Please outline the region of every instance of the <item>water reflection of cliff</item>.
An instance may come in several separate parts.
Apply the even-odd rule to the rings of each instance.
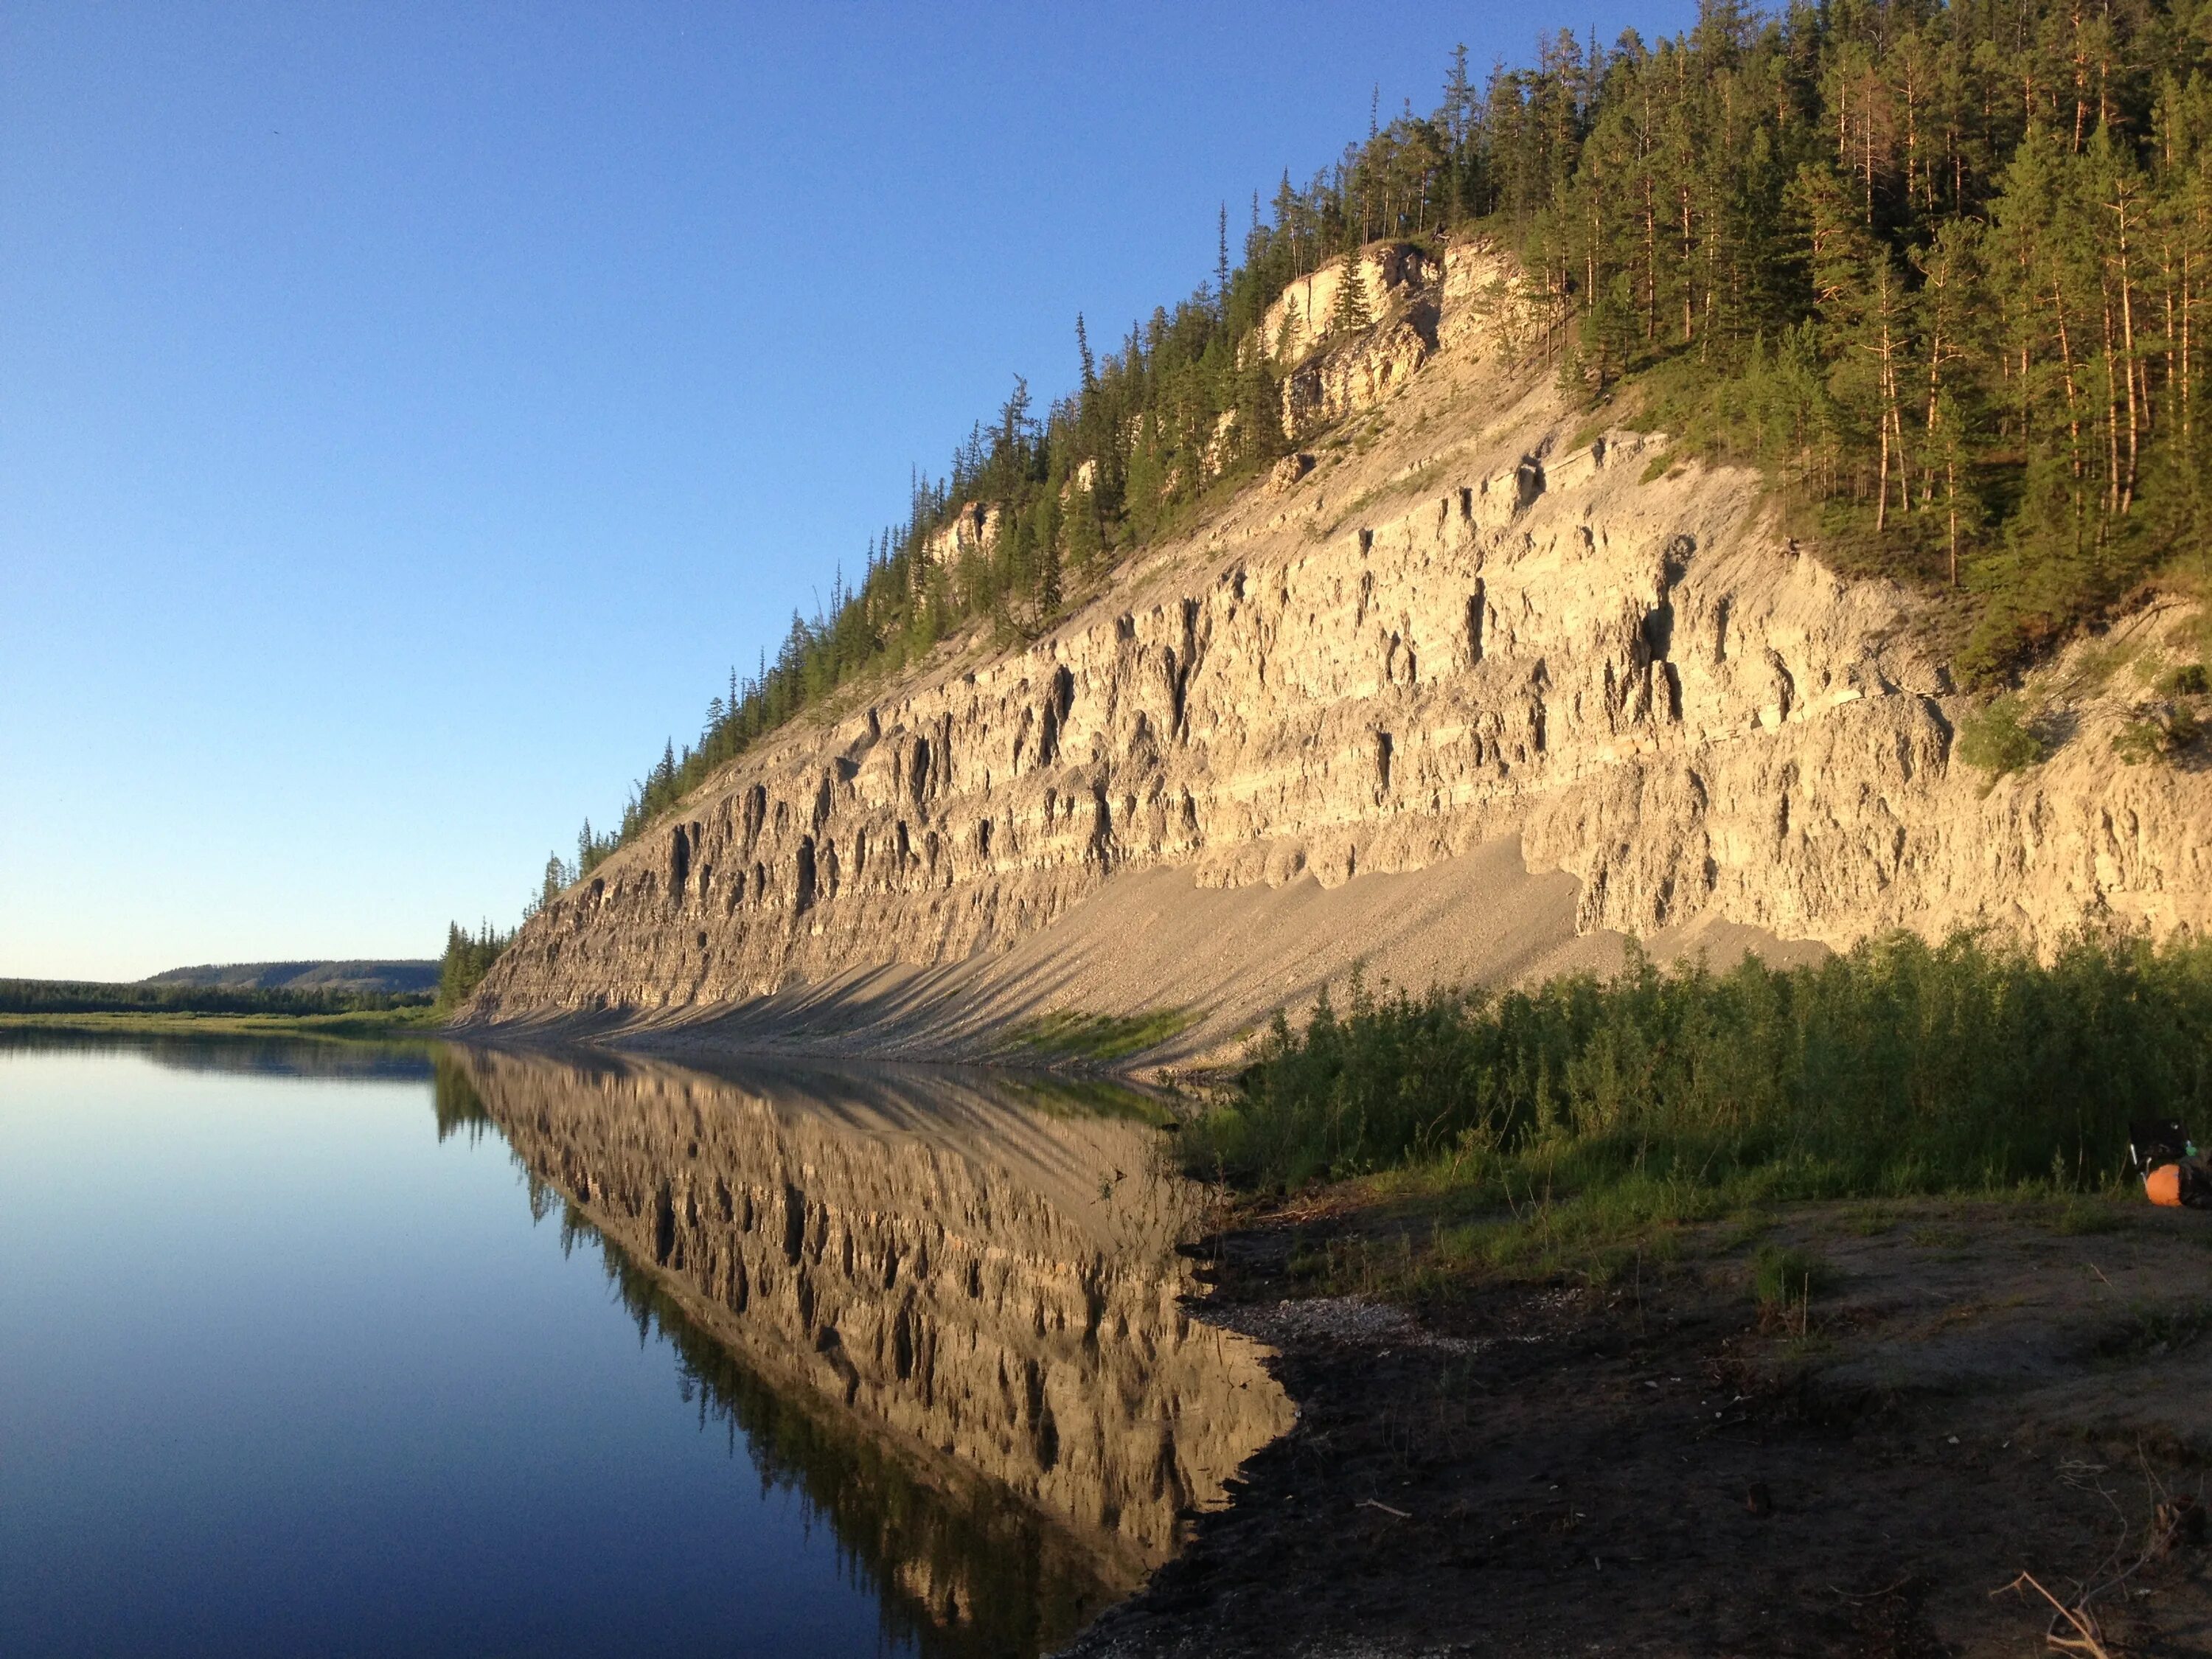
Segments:
[[[1212,1504],[1243,1458],[1288,1425],[1291,1409],[1244,1341],[1191,1321],[1179,1304],[1189,1282],[1172,1245],[1190,1224],[1188,1189],[1161,1176],[1153,1128],[983,1079],[934,1072],[764,1072],[721,1079],[648,1063],[457,1051],[439,1062],[441,1132],[480,1115],[503,1134],[531,1179],[534,1204],[563,1203],[571,1232],[598,1237],[627,1306],[671,1337],[706,1410],[739,1430],[763,1477],[799,1486],[884,1591],[890,1620],[941,1651],[1034,1653],[1064,1638],[1171,1553],[1182,1510]]]

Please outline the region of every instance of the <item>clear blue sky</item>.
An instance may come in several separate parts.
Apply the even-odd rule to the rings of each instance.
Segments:
[[[1237,226],[1286,167],[1302,181],[1366,130],[1370,100],[1431,108],[1455,41],[1474,66],[1526,58],[1539,28],[1655,34],[1689,22],[1688,3],[1024,6],[104,3],[9,0],[0,7],[0,975],[131,977],[193,961],[434,954],[448,917],[512,921],[550,848],[569,852],[582,817],[606,825],[667,734],[690,735],[732,662],[749,665],[902,508],[910,463],[941,469],[954,441],[1024,373],[1042,400],[1067,389],[1078,310],[1105,340],[1211,271],[1218,202]]]

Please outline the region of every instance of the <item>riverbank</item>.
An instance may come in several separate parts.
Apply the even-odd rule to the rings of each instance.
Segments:
[[[434,1037],[444,1034],[447,1016],[422,1006],[397,1009],[301,1015],[208,1013],[178,1012],[0,1013],[0,1031],[50,1032],[88,1035],[184,1035],[275,1036],[334,1039],[386,1039],[407,1036]]]
[[[2112,1197],[1817,1204],[1669,1230],[1620,1270],[1515,1273],[1438,1248],[1451,1234],[1432,1211],[1339,1188],[1310,1202],[1248,1212],[1206,1247],[1214,1290],[1200,1316],[1273,1344],[1275,1372],[1300,1407],[1297,1428],[1249,1462],[1231,1509],[1193,1519],[1183,1553],[1068,1650],[1081,1659],[1153,1654],[2011,1655],[2039,1651],[2053,1610],[2021,1575],[2089,1608],[2111,1652],[2149,1655],[2212,1651],[2203,1501],[2212,1462],[2212,1218]]]

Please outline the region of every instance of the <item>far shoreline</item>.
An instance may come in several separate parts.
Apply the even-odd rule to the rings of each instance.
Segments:
[[[283,1036],[334,1040],[445,1039],[453,1034],[443,1014],[431,1017],[426,1008],[310,1014],[201,1013],[183,1011],[114,1012],[0,1012],[0,1031],[48,1032],[82,1035],[172,1035]]]

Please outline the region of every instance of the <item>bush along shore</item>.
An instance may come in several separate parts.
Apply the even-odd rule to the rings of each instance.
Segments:
[[[1934,945],[1902,934],[1869,941],[1816,966],[1771,967],[1750,956],[1723,973],[1698,963],[1663,970],[1639,956],[1612,980],[1570,975],[1529,989],[1374,993],[1355,978],[1343,1011],[1323,999],[1302,1031],[1279,1016],[1233,1089],[1180,1137],[1187,1170],[1247,1193],[1285,1192],[1359,1176],[1385,1188],[1443,1193],[1517,1219],[1539,1206],[1549,1228],[1608,1233],[1793,1200],[2093,1191],[2124,1179],[2130,1121],[2156,1115],[2202,1124],[2212,1105],[2212,943],[2081,939],[2045,963],[2020,947],[1963,934]]]
[[[2130,1118],[2178,1115],[2203,1133],[2212,1097],[2212,944],[2083,939],[2048,961],[1982,939],[1875,939],[1815,966],[1628,967],[1523,989],[1415,994],[1353,986],[1297,1030],[1279,1018],[1240,1077],[1175,1137],[1176,1157],[1230,1199],[1200,1254],[1212,1287],[1203,1316],[1270,1344],[1298,1423],[1242,1469],[1232,1509],[1197,1519],[1188,1548],[1078,1640],[1070,1659],[1174,1652],[1298,1653],[1788,1653],[1997,1659],[2058,1644],[2080,1654],[2199,1652],[2212,1617],[2206,1470],[2212,1469],[2212,1298],[2204,1287],[2208,1217],[2148,1206],[2125,1170]]]
[[[0,1028],[68,1030],[83,1033],[178,1032],[276,1035],[289,1033],[337,1037],[379,1037],[428,1029],[443,1016],[428,994],[330,988],[302,989],[169,981],[99,982],[0,979]]]

